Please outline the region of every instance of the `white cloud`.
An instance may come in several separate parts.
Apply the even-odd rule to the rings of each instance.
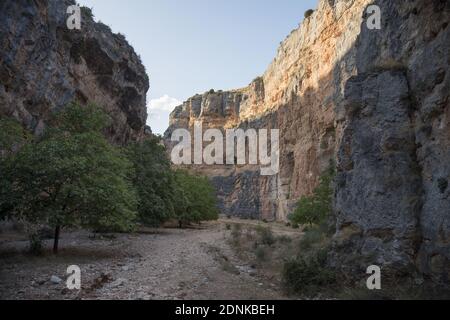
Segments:
[[[178,100],[167,95],[165,95],[159,98],[150,100],[148,108],[151,112],[151,110],[155,110],[171,112],[177,106],[181,105],[183,103],[182,102]]]
[[[151,127],[153,132],[157,134],[163,134],[169,125],[169,116],[175,107],[180,105],[183,103],[175,98],[165,95],[159,98],[150,100],[147,107],[148,111],[148,117],[147,124]]]

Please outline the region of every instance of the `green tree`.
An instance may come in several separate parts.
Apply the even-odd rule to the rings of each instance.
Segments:
[[[24,144],[31,140],[31,135],[14,119],[0,115],[0,199],[2,198],[2,194],[6,195],[6,191],[12,189],[11,181],[5,178],[5,170],[8,158],[14,151]],[[5,202],[0,202],[0,219],[3,219],[11,209],[11,204]]]
[[[320,182],[318,187],[314,189],[312,196],[305,196],[300,199],[294,212],[289,217],[292,223],[299,224],[307,224],[311,225],[315,224],[319,224],[325,221],[332,209],[333,188],[332,184],[335,174],[334,164],[331,164],[329,169],[320,177]]]
[[[25,143],[31,140],[31,135],[25,130],[23,128],[20,123],[13,119],[5,116],[0,116],[0,156],[5,156],[10,153],[12,153],[15,149],[19,147]]]
[[[99,229],[129,230],[133,225],[136,213],[137,198],[129,178],[131,174],[131,165],[124,155],[104,138],[102,131],[108,124],[106,114],[94,105],[83,107],[73,103],[54,116],[42,138],[26,145],[2,162],[2,180],[0,196],[0,208],[6,208],[8,214],[31,222],[47,224],[55,229],[53,251],[57,253],[61,227],[81,227]]]
[[[146,225],[157,227],[174,216],[174,208],[173,204],[174,192],[174,178],[170,166],[170,162],[164,148],[160,143],[159,137],[150,137],[143,141],[129,145],[126,150],[126,153],[133,165],[134,171],[133,183],[139,195],[138,214],[140,222]]]
[[[187,223],[214,220],[218,219],[218,211],[214,189],[208,179],[205,177],[189,174],[188,172],[182,170],[178,170],[174,172],[175,178],[175,195],[174,199],[175,215],[179,223],[180,228]]]

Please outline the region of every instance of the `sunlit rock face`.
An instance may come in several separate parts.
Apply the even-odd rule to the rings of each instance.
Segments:
[[[142,138],[145,133],[146,109],[146,93],[149,87],[148,78],[142,64],[133,49],[121,35],[113,34],[108,26],[94,22],[86,10],[82,10],[81,30],[68,30],[66,23],[68,17],[67,8],[76,2],[69,0],[60,1],[44,0],[31,1],[21,0],[17,1],[7,0],[0,3],[0,114],[14,117],[19,120],[29,129],[37,134],[41,133],[50,114],[74,101],[84,104],[95,103],[104,108],[112,118],[112,123],[107,133],[112,141],[119,144]]]
[[[257,168],[250,166],[195,166],[191,168],[208,175],[216,186],[221,209],[226,214],[261,219],[286,220],[300,196],[310,194],[319,181],[319,177],[333,159],[337,166],[335,209],[336,234],[330,263],[351,273],[365,272],[369,263],[382,265],[394,275],[405,273],[412,274],[414,270],[437,281],[448,282],[450,275],[450,113],[450,2],[441,0],[392,1],[382,0],[319,1],[318,9],[282,42],[276,57],[262,76],[257,78],[246,88],[223,92],[210,92],[192,97],[172,113],[170,126],[166,134],[166,142],[175,128],[192,128],[195,121],[202,121],[205,128],[280,128],[280,173],[266,178],[260,175]],[[381,30],[369,30],[366,25],[369,15],[366,10],[369,3],[381,7]]]
[[[369,1],[320,1],[316,12],[308,18],[281,43],[277,55],[263,75],[254,79],[248,87],[229,91],[208,92],[193,97],[175,109],[171,116],[170,126],[166,133],[166,142],[176,128],[192,128],[195,121],[202,121],[204,128],[267,128],[280,129],[280,174],[269,177],[260,176],[258,167],[251,166],[212,168],[206,166],[193,168],[209,175],[217,187],[222,211],[227,214],[271,220],[286,220],[300,196],[310,194],[319,181],[320,173],[328,167],[336,152],[342,127],[337,121],[338,115],[343,119],[344,113],[340,105],[343,99],[344,82],[356,72],[355,61],[354,44],[360,31],[363,17],[362,13]]]

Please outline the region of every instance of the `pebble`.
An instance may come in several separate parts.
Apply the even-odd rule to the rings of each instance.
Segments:
[[[52,275],[50,279],[50,282],[54,284],[59,284],[63,282],[63,280],[57,276],[53,275]]]
[[[127,280],[122,278],[120,278],[116,280],[109,285],[110,288],[116,288],[121,286],[125,284]]]

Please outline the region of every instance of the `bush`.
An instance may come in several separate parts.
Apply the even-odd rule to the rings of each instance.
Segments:
[[[266,227],[258,226],[257,229],[257,231],[263,244],[271,246],[272,245],[275,243],[275,238],[271,229]]]
[[[318,187],[314,189],[313,195],[302,197],[298,203],[295,211],[289,217],[292,223],[299,224],[307,224],[311,225],[324,223],[331,212],[332,208],[332,203],[333,189],[332,182],[335,175],[334,164],[331,164],[327,172],[320,177],[320,183]]]
[[[32,233],[28,235],[29,241],[29,247],[28,249],[30,254],[35,255],[41,255],[43,251],[43,248],[41,236],[37,233]]]
[[[289,294],[315,295],[322,287],[333,285],[336,281],[336,277],[333,271],[326,267],[326,251],[321,251],[316,253],[316,255],[308,259],[304,258],[296,258],[285,262],[282,273],[283,285]]]
[[[3,116],[0,120],[0,155],[1,157],[3,152],[6,155],[12,152],[19,146],[23,144],[31,139],[31,135],[26,131],[22,128],[21,124],[14,119],[10,118],[3,118]]]
[[[232,230],[231,234],[233,238],[234,239],[239,238],[241,235],[241,225],[239,224],[234,224],[232,228]]]
[[[267,257],[265,248],[261,246],[257,246],[255,250],[255,254],[256,258],[259,262],[261,262],[265,261]]]
[[[286,243],[291,243],[293,239],[288,236],[284,235],[281,235],[277,237],[277,241],[281,243],[288,244]]]
[[[93,19],[94,17],[93,11],[92,8],[87,7],[85,6],[81,6],[80,8],[81,14],[85,17],[90,18],[88,19]]]
[[[312,9],[307,10],[304,14],[304,18],[306,19],[310,17],[314,12],[314,10]]]

